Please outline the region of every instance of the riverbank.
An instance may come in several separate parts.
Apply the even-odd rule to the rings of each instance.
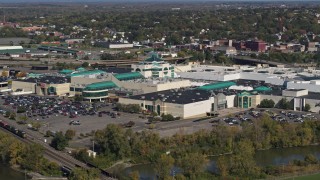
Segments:
[[[288,177],[292,177],[307,174],[320,172],[320,164],[315,165],[299,166],[293,164],[293,160],[304,161],[306,155],[312,154],[320,161],[320,146],[311,145],[309,146],[295,147],[270,149],[266,150],[259,150],[255,152],[254,158],[258,166],[265,168],[269,166],[274,168],[269,169],[271,173],[277,173],[277,176],[267,176],[267,178],[275,179],[284,179]],[[124,177],[128,177],[130,173],[135,171],[139,172],[140,177],[146,179],[151,179],[155,176],[155,172],[153,168],[150,163],[146,164],[139,164],[125,163],[121,169],[121,164],[117,164],[119,168],[117,173],[114,173],[118,176]],[[212,174],[216,174],[218,170],[216,162],[219,156],[210,156],[209,162],[206,168],[207,171]],[[231,155],[229,153],[225,155]]]

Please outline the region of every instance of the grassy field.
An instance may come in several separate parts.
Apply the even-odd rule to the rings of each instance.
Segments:
[[[294,180],[292,179],[297,180],[320,180],[320,173],[318,174],[308,175],[296,177],[294,177],[286,179],[287,180]]]

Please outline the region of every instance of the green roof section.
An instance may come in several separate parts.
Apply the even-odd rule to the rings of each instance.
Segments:
[[[164,60],[160,58],[157,53],[152,53],[150,57],[144,60],[145,61],[149,62],[158,61],[162,61]]]
[[[100,70],[90,70],[92,71],[87,71],[77,72],[70,74],[70,77],[83,76],[90,75],[99,74],[103,74],[107,72]]]
[[[64,69],[58,72],[61,74],[70,74],[74,72],[73,70],[68,69]]]
[[[126,80],[128,80],[141,79],[145,77],[139,72],[132,72],[130,73],[126,73],[118,74],[114,75],[117,79],[121,81]]]
[[[32,49],[28,48],[30,49],[6,49],[0,50],[0,54],[18,54],[33,53],[39,53],[39,52],[43,53],[47,53],[47,52],[36,50],[38,49],[34,49],[30,48]]]
[[[209,84],[202,86],[197,89],[202,90],[207,90],[205,91],[216,90],[220,89],[229,88],[231,86],[236,85],[236,83],[229,81],[224,81],[226,82],[221,82]]]
[[[260,86],[256,88],[255,87],[254,91],[263,92],[267,91],[271,91],[272,89],[268,87],[264,86]]]
[[[117,86],[114,82],[110,81],[106,81],[102,82],[94,83],[90,84],[84,88],[84,91],[91,91],[104,90],[111,89],[117,87]]]
[[[28,73],[27,77],[28,76],[30,78],[39,78],[43,76],[43,74],[37,73]]]
[[[240,97],[246,96],[250,96],[254,95],[250,92],[248,91],[244,91],[240,93],[239,92],[237,96]]]
[[[76,69],[77,71],[81,72],[86,71],[86,69],[82,67],[80,67]]]

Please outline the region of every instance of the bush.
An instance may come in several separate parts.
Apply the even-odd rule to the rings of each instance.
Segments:
[[[311,108],[309,104],[305,104],[304,108],[304,112],[305,110],[306,112],[310,111]]]
[[[127,105],[118,103],[116,107],[119,111],[127,112],[132,113],[137,113],[141,112],[141,109],[139,105],[137,104],[129,104]]]
[[[268,100],[269,99],[263,99],[260,104],[259,107],[260,108],[273,108],[275,104],[275,103],[272,99]]]
[[[50,145],[57,150],[61,151],[65,149],[66,146],[68,146],[68,139],[61,133],[63,132],[58,132],[52,140],[52,141]]]
[[[167,115],[162,114],[161,118],[162,116],[162,121],[173,121],[176,119],[170,114],[165,114]]]

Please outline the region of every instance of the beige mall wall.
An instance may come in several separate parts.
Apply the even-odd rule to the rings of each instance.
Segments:
[[[15,91],[18,89],[23,89],[25,91],[32,91],[34,93],[36,92],[35,87],[35,85],[36,83],[25,82],[21,81],[12,81],[12,90]]]
[[[58,96],[64,95],[70,92],[70,83],[66,83],[62,84],[53,84],[49,86],[46,87],[50,87],[51,86],[56,88],[56,92]]]

